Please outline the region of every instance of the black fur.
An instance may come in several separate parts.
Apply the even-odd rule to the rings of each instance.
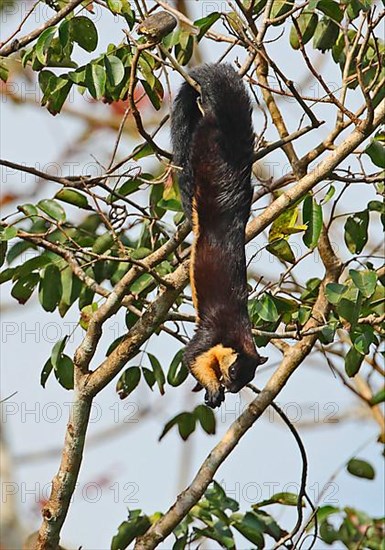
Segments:
[[[229,391],[236,392],[253,379],[256,367],[264,361],[257,353],[253,340],[247,308],[247,284],[245,250],[245,228],[249,217],[252,197],[251,175],[254,134],[252,124],[250,99],[242,80],[229,64],[207,64],[193,70],[189,75],[201,85],[201,96],[187,83],[183,83],[173,105],[172,123],[173,163],[182,169],[178,174],[183,205],[187,218],[192,221],[193,201],[197,211],[199,223],[199,235],[196,241],[193,270],[197,299],[197,312],[199,319],[195,335],[186,347],[184,356],[186,364],[190,366],[197,356],[218,344],[233,348],[238,354],[238,359],[232,370],[232,382],[226,386]],[[219,396],[212,396],[212,403],[217,403]],[[198,105],[199,98],[204,116]]]

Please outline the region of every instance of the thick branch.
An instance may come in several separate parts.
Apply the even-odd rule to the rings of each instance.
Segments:
[[[69,421],[67,427],[63,453],[59,470],[52,482],[52,486],[50,498],[42,510],[43,522],[39,532],[36,548],[36,550],[57,550],[60,537],[60,531],[66,517],[70,500],[75,489],[83,453],[85,440],[85,436],[88,424],[92,400],[78,395],[72,407]],[[67,505],[63,509],[63,502]]]

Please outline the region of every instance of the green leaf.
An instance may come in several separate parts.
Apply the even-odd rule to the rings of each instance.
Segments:
[[[136,147],[135,148],[133,152],[134,156],[133,155],[134,160],[139,160],[145,157],[152,155],[154,152],[152,145],[146,142],[141,144]]]
[[[39,201],[37,205],[40,210],[41,210],[50,217],[55,220],[59,222],[64,222],[66,219],[66,215],[64,210],[61,205],[54,200],[50,199],[44,199]]]
[[[347,465],[347,471],[354,476],[366,479],[373,480],[375,477],[375,471],[373,467],[369,462],[359,459],[354,458],[349,461]]]
[[[36,56],[40,63],[44,66],[46,63],[48,50],[54,35],[56,31],[56,27],[49,27],[42,32],[37,41],[35,48]]]
[[[154,84],[151,87],[148,82],[144,80],[140,80],[141,83],[147,95],[155,109],[158,110],[161,108],[162,102],[164,95],[164,90],[162,85],[159,79],[155,78]]]
[[[66,355],[62,355],[58,360],[56,367],[54,370],[54,374],[61,386],[68,390],[74,389],[74,366],[72,361],[70,357]]]
[[[332,0],[319,0],[317,3],[317,8],[330,18],[339,23],[343,20],[343,12],[339,4]]]
[[[292,9],[294,4],[294,0],[274,0],[270,13],[270,19],[275,19],[282,16]],[[279,25],[283,23],[285,21],[281,21],[277,23],[272,23],[275,25]]]
[[[0,273],[0,284],[2,284],[10,280],[15,277],[18,273],[19,268],[17,267],[13,267],[15,268],[8,268],[4,270]]]
[[[368,270],[360,271],[354,270],[349,270],[349,274],[352,279],[354,284],[358,288],[365,298],[371,297],[374,293],[376,288],[377,282],[377,274],[373,271]]]
[[[329,325],[322,328],[321,331],[318,336],[319,339],[322,344],[327,345],[333,342],[334,340],[335,335],[336,331],[336,324],[334,323]]]
[[[191,413],[185,412],[176,416],[168,422],[166,424],[159,438],[159,442],[170,430],[170,429],[176,425],[178,426],[179,433],[183,440],[187,440],[187,439],[195,429],[196,421],[195,415]]]
[[[67,267],[61,271],[61,281],[62,293],[58,308],[62,318],[65,315],[71,306],[79,297],[82,288],[82,284],[80,280],[74,275],[70,267]]]
[[[167,377],[167,381],[171,386],[176,387],[182,384],[188,375],[188,370],[186,366],[182,363],[183,355],[183,350],[179,350],[173,358],[168,371]]]
[[[262,501],[252,506],[254,510],[261,507],[273,504],[280,504],[288,506],[297,506],[298,502],[298,495],[288,492],[282,492],[275,494],[270,498]]]
[[[271,515],[262,510],[258,510],[254,510],[253,514],[260,523],[262,531],[266,534],[270,536],[277,542],[287,533],[281,529],[277,522],[273,519]]]
[[[53,367],[54,368],[56,369],[63,354],[64,349],[68,339],[68,335],[66,335],[63,339],[59,340],[54,346],[52,350],[50,359]]]
[[[360,353],[352,346],[348,352],[345,358],[345,371],[349,377],[354,377],[358,373],[362,363],[364,359],[364,355]]]
[[[106,72],[105,68],[95,63],[89,63],[86,68],[86,84],[90,93],[94,99],[100,99],[104,96],[105,92],[106,78]]]
[[[146,247],[140,247],[132,251],[131,256],[132,259],[139,260],[146,258],[151,252],[151,249],[150,249]]]
[[[109,231],[97,237],[92,247],[92,252],[100,255],[104,253],[111,248],[114,242],[113,234]]]
[[[277,257],[281,260],[294,264],[295,262],[295,256],[289,244],[286,239],[281,238],[272,242],[266,246],[266,250],[273,255]]]
[[[142,372],[146,382],[151,389],[152,389],[154,385],[156,382],[155,376],[152,370],[148,369],[149,368],[142,367]]]
[[[117,192],[121,195],[126,196],[131,194],[138,190],[140,186],[140,185],[144,184],[138,179],[133,178],[135,179],[130,179],[124,182],[117,190]]]
[[[116,386],[116,390],[121,400],[125,398],[138,386],[141,376],[141,369],[137,366],[126,369],[120,377],[118,381]]]
[[[172,550],[185,550],[187,544],[188,538],[186,534],[185,536],[181,537],[175,541],[173,545]]]
[[[351,0],[347,1],[343,0],[343,3],[348,5],[347,6],[346,13],[350,20],[353,20],[358,17],[359,14],[361,10],[365,10],[365,0],[364,1],[356,0]]]
[[[154,67],[148,62],[146,58],[140,56],[139,60],[139,64],[140,70],[144,78],[144,79],[151,89],[155,86],[156,78],[153,71],[154,71]]]
[[[360,254],[367,242],[368,238],[369,210],[363,210],[365,211],[358,212],[353,215],[348,217],[345,223],[344,230],[344,236],[345,242],[349,250],[353,254]]]
[[[257,550],[262,550],[265,546],[263,534],[263,530],[261,528],[261,524],[257,517],[251,512],[247,512],[242,519],[242,521],[236,521],[234,524],[235,529],[241,533],[246,539],[256,546]]]
[[[43,388],[45,388],[45,385],[47,380],[53,369],[53,366],[51,362],[51,359],[48,359],[42,369],[40,377],[40,383]]]
[[[377,200],[371,200],[373,201],[369,201],[367,206],[370,211],[373,211],[378,212],[382,214],[385,213],[385,203]]]
[[[265,321],[270,322],[274,322],[279,319],[279,315],[274,301],[270,295],[265,294],[262,298],[255,303],[255,310],[259,317]]]
[[[385,402],[385,387],[384,387],[374,395],[373,396],[370,401],[371,405],[377,405],[383,402]]]
[[[13,226],[9,226],[0,232],[0,241],[7,241],[12,239],[16,237],[17,235],[17,228]]]
[[[331,19],[325,16],[324,16],[318,24],[316,30],[314,34],[313,45],[314,48],[319,50],[324,53],[327,50],[331,49],[334,45],[338,37],[339,33],[339,28],[337,24]]]
[[[57,266],[53,264],[49,264],[44,270],[44,274],[40,281],[39,290],[39,300],[44,310],[48,312],[53,312],[60,301],[62,293],[61,274]]]
[[[97,30],[93,22],[88,17],[84,16],[76,16],[71,19],[69,23],[69,28],[72,39],[82,48],[88,52],[92,52],[96,49],[98,42],[98,35]]]
[[[145,273],[139,277],[131,286],[130,288],[130,292],[134,295],[138,295],[147,288],[153,283],[153,279],[151,275],[147,273]]]
[[[322,230],[323,216],[322,212],[322,208],[316,201],[312,196],[307,196],[304,201],[303,206],[303,220],[307,227],[303,237],[303,241],[306,246],[311,249],[315,248],[317,244]]]
[[[122,5],[122,1],[120,0],[107,0],[107,4],[109,9],[113,12],[116,13],[121,13]]]
[[[186,65],[190,60],[192,56],[194,49],[194,42],[195,44],[194,38],[189,31],[180,30],[179,37],[179,41],[175,47],[175,56],[178,62],[182,65]]]
[[[227,496],[225,491],[219,483],[214,480],[212,482],[206,490],[204,495],[208,502],[209,501],[212,506],[223,511],[228,510],[235,512],[239,510],[239,505],[237,501]]]
[[[217,542],[221,548],[225,548],[229,550],[235,550],[235,544],[232,532],[222,521],[218,521],[212,527],[206,528],[201,528],[195,527],[194,530],[197,535],[201,538],[213,540]]]
[[[28,204],[20,205],[17,208],[17,209],[24,214],[29,217],[37,216],[38,215],[38,211],[35,205],[26,203]]]
[[[7,241],[1,241],[0,244],[0,267],[2,267],[4,263],[6,258],[7,250],[8,246]]]
[[[362,300],[362,295],[358,293],[357,299],[348,299],[344,297],[342,298],[337,306],[337,312],[339,316],[347,320],[352,326],[352,327],[356,325],[359,316]]]
[[[215,434],[216,430],[216,423],[215,416],[213,410],[205,405],[198,405],[194,410],[195,417],[200,423],[204,431],[210,435]]]
[[[122,81],[125,75],[125,69],[123,64],[121,60],[117,57],[113,55],[104,55],[104,61],[108,82],[113,86],[118,86]]]
[[[82,307],[81,310],[81,314],[79,323],[81,327],[85,330],[87,330],[89,326],[90,321],[92,318],[94,313],[98,308],[98,304],[95,302],[92,303]],[[111,345],[108,349],[107,354],[108,355],[109,355],[112,344]],[[79,301],[79,308],[80,306],[80,299]]]
[[[253,5],[253,13],[258,16],[265,7],[267,3],[267,0],[256,0]]]
[[[199,33],[197,37],[198,42],[201,40],[206,33],[211,27],[220,17],[220,13],[216,12],[211,12],[210,14],[203,18],[194,21],[194,25],[198,27],[199,29]]]
[[[300,15],[296,20],[299,28],[302,39],[303,44],[306,44],[313,37],[318,21],[318,17],[316,13],[307,11],[303,11]],[[293,25],[290,32],[290,43],[293,49],[300,49],[300,42],[296,27]]]
[[[5,83],[7,82],[9,74],[9,70],[4,64],[0,64],[0,80]]]
[[[134,15],[133,14],[129,1],[130,0],[107,0],[107,4],[110,10],[114,13],[124,15],[127,21],[130,22],[130,18]],[[130,28],[132,28],[132,25],[130,25]]]
[[[36,250],[36,249],[35,245],[26,241],[20,241],[19,239],[19,241],[12,245],[7,254],[7,262],[10,264],[16,259],[26,252],[28,250]]]
[[[128,521],[124,521],[119,527],[118,532],[113,538],[111,544],[111,550],[125,550],[137,537],[141,536],[150,528],[151,524],[147,516],[140,516],[141,510],[137,510],[135,511],[131,511]],[[135,514],[132,512],[139,512],[139,514]],[[112,0],[107,0],[110,4]]]
[[[21,304],[25,304],[31,296],[40,279],[39,273],[31,273],[27,276],[19,279],[13,287],[11,291],[11,295]]]
[[[329,202],[334,195],[335,193],[335,187],[332,185],[331,184],[327,192],[321,201],[322,206],[323,205]]]
[[[298,228],[297,229],[295,225],[298,218],[298,209],[297,205],[285,210],[273,223],[269,231],[269,243],[273,242],[280,238],[285,238],[291,234],[303,230],[307,228],[304,226]]]
[[[138,320],[138,316],[136,314],[129,310],[127,310],[125,317],[125,323],[128,329],[131,329],[137,321]],[[140,306],[140,303],[138,302],[135,303]],[[141,309],[141,307],[138,308]]]
[[[196,420],[194,414],[185,412],[179,415],[178,427],[179,433],[181,437],[184,441],[187,440],[190,435],[194,432],[196,424]]]
[[[375,165],[381,168],[385,168],[385,148],[384,144],[377,140],[373,139],[370,144],[366,147],[365,152],[370,158]]]
[[[60,112],[65,101],[72,87],[73,83],[66,77],[58,77],[53,73],[49,71],[41,71],[39,74],[39,83],[43,91],[42,106],[46,105],[48,110],[53,116]]]
[[[70,27],[70,20],[68,19],[64,19],[60,25],[59,28],[59,39],[61,44],[63,48],[67,47],[70,42],[71,44]]]
[[[62,201],[73,205],[83,209],[90,209],[87,198],[84,195],[77,191],[72,189],[62,189],[56,193],[55,198]]]
[[[46,254],[41,254],[43,255],[33,257],[22,264],[19,268],[18,277],[22,278],[28,275],[32,272],[38,270],[43,267],[51,263],[52,259]]]
[[[304,326],[307,322],[309,319],[311,315],[311,311],[312,311],[310,307],[301,306],[298,311],[298,321],[300,325],[300,326]]]
[[[368,329],[360,334],[354,338],[354,347],[360,354],[365,355],[369,354],[370,345],[378,341],[374,335],[372,327],[368,327]]]
[[[147,353],[148,356],[150,361],[155,378],[159,388],[160,394],[162,395],[164,394],[165,376],[159,361],[153,354],[149,353]]]
[[[106,356],[108,357],[117,347],[124,339],[126,336],[127,335],[122,335],[115,339],[109,346],[106,352]]]
[[[327,505],[323,506],[321,506],[317,511],[317,518],[319,523],[320,523],[325,520],[329,516],[339,512],[341,510],[338,508],[333,506]]]
[[[348,288],[347,286],[342,284],[336,283],[328,283],[325,288],[325,292],[327,299],[330,303],[334,305],[338,304],[345,293],[347,292]]]
[[[322,540],[327,544],[332,545],[335,541],[339,540],[338,532],[334,529],[333,525],[330,524],[326,518],[321,524],[319,529],[319,533],[321,540]]]
[[[69,41],[64,47],[59,37],[54,37],[50,43],[47,53],[46,61],[45,65],[52,67],[58,67],[65,68],[63,67],[76,68],[78,63],[72,61],[71,57],[73,49],[73,42]]]

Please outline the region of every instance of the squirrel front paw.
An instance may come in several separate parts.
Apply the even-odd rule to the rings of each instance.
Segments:
[[[205,398],[205,404],[210,407],[213,408],[219,407],[224,400],[225,399],[224,388],[223,386],[219,386],[218,389],[212,390],[207,389],[206,391]]]

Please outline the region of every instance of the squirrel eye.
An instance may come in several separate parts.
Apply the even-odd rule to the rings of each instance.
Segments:
[[[235,366],[230,366],[229,371],[229,377],[233,379],[235,378],[236,374],[236,370]]]

